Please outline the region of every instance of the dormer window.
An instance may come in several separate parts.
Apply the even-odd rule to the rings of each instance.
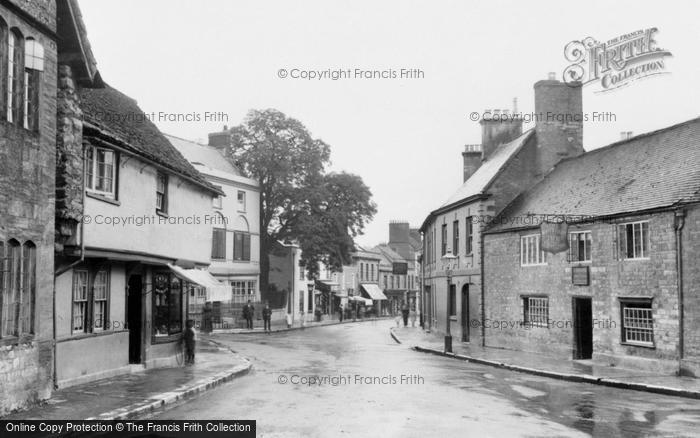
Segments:
[[[115,182],[116,164],[117,158],[114,151],[104,148],[89,146],[87,150],[86,159],[86,187],[88,191],[113,199],[116,197]]]

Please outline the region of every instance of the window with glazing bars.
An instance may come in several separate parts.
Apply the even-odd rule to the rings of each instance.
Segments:
[[[630,343],[648,345],[653,345],[653,315],[650,301],[646,303],[637,302],[633,303],[625,303],[621,303],[622,309],[623,331],[622,329],[623,342]]]
[[[527,325],[541,327],[548,327],[549,314],[548,297],[523,297],[524,315],[524,323]]]

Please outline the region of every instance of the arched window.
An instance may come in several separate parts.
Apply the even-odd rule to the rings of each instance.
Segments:
[[[249,224],[247,220],[244,216],[240,215],[236,218],[236,221],[234,227],[235,231],[249,232]]]
[[[23,128],[34,131],[38,130],[39,120],[39,101],[40,91],[41,73],[44,69],[44,49],[42,45],[33,38],[28,38],[25,42],[25,66],[24,73]]]
[[[23,81],[24,77],[24,41],[22,36],[18,29],[14,28],[9,31],[7,57],[7,82],[6,86],[7,92],[7,120],[10,122],[19,122],[23,121],[24,93]]]

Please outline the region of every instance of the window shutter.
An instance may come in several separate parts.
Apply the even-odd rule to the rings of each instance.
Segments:
[[[243,257],[242,259],[246,261],[250,261],[250,234],[246,234],[244,235],[243,236]]]

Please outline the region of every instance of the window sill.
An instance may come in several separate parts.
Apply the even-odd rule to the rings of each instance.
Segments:
[[[631,261],[648,261],[651,259],[648,257],[641,257],[637,258],[624,258],[620,261],[626,262]]]
[[[128,332],[128,330],[101,330],[103,331],[98,331],[90,333],[85,333],[79,332],[73,333],[69,336],[64,338],[58,339],[57,342],[64,342],[80,340],[89,338],[93,338]]]
[[[151,344],[153,345],[158,344],[162,344],[176,342],[180,340],[182,336],[182,333],[175,333],[177,334],[173,334],[166,336],[151,336]]]
[[[5,346],[17,346],[21,344],[29,344],[33,343],[34,339],[34,334],[29,334],[27,335],[20,335],[19,337],[13,336],[8,337],[0,339],[0,347]]]
[[[101,201],[114,205],[119,206],[122,204],[120,202],[112,198],[107,197],[107,196],[92,192],[86,190],[85,196]]]
[[[548,264],[546,263],[540,263],[538,264],[524,264],[526,265],[521,264],[520,266],[524,268],[533,267],[544,266],[548,266]]]
[[[649,349],[654,349],[656,348],[654,344],[637,343],[624,341],[626,342],[620,342],[621,345],[633,347],[639,347]]]

